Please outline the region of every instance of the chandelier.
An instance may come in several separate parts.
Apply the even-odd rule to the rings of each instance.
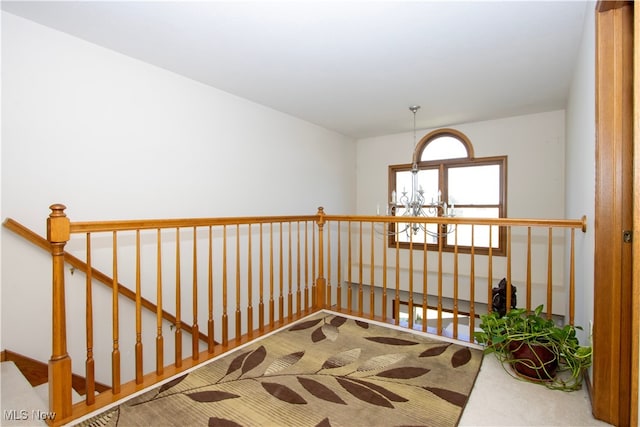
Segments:
[[[436,200],[432,197],[429,203],[427,203],[423,187],[419,184],[418,177],[419,170],[416,157],[415,155],[411,170],[411,187],[409,192],[404,188],[400,195],[398,196],[395,189],[391,192],[391,196],[388,208],[388,214],[395,216],[395,212],[399,209],[403,210],[402,217],[444,217],[446,218],[455,216],[455,206],[444,201],[440,189]],[[388,233],[393,235],[404,234],[409,238],[419,232],[425,233],[429,236],[437,238],[455,231],[455,225],[446,225],[438,226],[438,231],[434,231],[427,228],[426,224],[414,223],[407,223],[403,225],[397,223],[395,231]],[[414,149],[416,145],[416,113],[421,106],[415,105],[408,108],[413,114],[413,127]]]

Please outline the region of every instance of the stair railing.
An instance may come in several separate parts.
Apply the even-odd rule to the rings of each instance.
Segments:
[[[51,248],[53,271],[53,328],[52,355],[49,364],[50,410],[57,414],[55,424],[67,422],[228,351],[257,337],[321,309],[330,309],[358,317],[399,324],[399,303],[403,291],[407,294],[409,307],[433,308],[438,312],[436,334],[443,335],[443,314],[448,310],[444,303],[447,287],[451,285],[453,312],[456,316],[463,301],[460,291],[470,291],[470,332],[474,327],[473,319],[483,311],[475,308],[476,282],[485,281],[486,290],[478,292],[485,303],[484,311],[491,311],[491,295],[494,276],[504,273],[508,282],[519,279],[512,274],[512,263],[521,261],[527,264],[524,276],[526,308],[530,309],[532,284],[531,259],[534,246],[531,229],[541,230],[546,239],[547,277],[545,301],[552,316],[553,290],[554,228],[570,229],[569,245],[568,322],[573,323],[575,291],[574,229],[586,230],[586,219],[564,220],[441,218],[414,218],[326,215],[321,207],[315,215],[303,216],[218,218],[170,220],[143,220],[92,222],[72,222],[67,218],[64,205],[55,204],[47,221],[47,238]],[[72,234],[86,234],[89,277],[92,271],[90,236],[94,233],[111,233],[113,237],[113,283],[118,284],[118,232],[131,231],[136,233],[136,266],[140,257],[140,230],[157,230],[157,309],[162,310],[163,252],[162,229],[175,232],[176,271],[175,363],[165,368],[162,355],[163,339],[160,313],[156,343],[156,371],[146,375],[136,367],[136,380],[121,386],[119,372],[120,356],[118,322],[118,286],[113,287],[113,309],[112,389],[93,400],[71,406],[71,360],[67,351],[64,270],[64,249]],[[453,253],[445,255],[440,244],[437,250],[418,250],[411,241],[407,250],[400,251],[398,244],[390,247],[386,238],[380,239],[375,227],[389,228],[407,222],[447,225],[492,226],[504,228],[508,235],[506,253],[496,267],[490,244],[488,255],[483,256],[489,274],[479,278],[473,243],[469,254],[461,255],[456,244]],[[200,288],[197,282],[197,228],[208,229],[208,282],[203,288],[208,290],[207,349],[200,353],[194,343],[191,358],[183,358],[181,346],[182,318],[180,310],[182,290],[196,294]],[[216,326],[222,324],[220,344],[213,343],[212,291],[212,227],[222,231],[221,248],[216,254],[221,261],[216,288],[222,295]],[[181,243],[180,230],[193,228],[193,287],[182,286],[180,270]],[[512,228],[524,227],[525,253],[512,257]],[[136,319],[136,366],[141,360],[140,325]],[[140,312],[141,295],[139,274],[136,274],[135,309]],[[197,305],[194,301],[192,335],[199,336]],[[463,281],[461,271],[462,257],[471,269]],[[254,315],[253,301],[259,292],[257,320]],[[92,343],[88,343],[87,367],[91,364]],[[389,310],[389,293],[393,293],[395,306]],[[369,306],[364,299],[365,287],[369,293]],[[429,282],[429,274],[435,275],[435,286]],[[416,277],[422,277],[422,287],[415,284]],[[452,265],[451,271],[445,271],[448,260]],[[87,318],[92,315],[89,301]],[[437,304],[431,305],[431,292]],[[259,265],[257,277],[252,269]],[[422,331],[428,331],[423,320]]]
[[[49,364],[50,379],[49,386],[50,410],[56,414],[55,424],[64,423],[121,398],[153,383],[176,374],[239,345],[254,337],[254,308],[251,302],[252,291],[260,292],[257,335],[267,332],[319,309],[323,297],[318,297],[324,290],[322,278],[308,280],[316,275],[316,266],[323,262],[316,258],[317,215],[307,216],[294,216],[158,220],[143,220],[92,222],[72,222],[67,218],[64,205],[54,204],[47,222],[47,238],[51,247],[53,271],[53,327],[52,354]],[[100,234],[112,234],[113,267],[112,330],[112,374],[111,389],[94,398],[88,394],[85,402],[72,407],[69,380],[71,376],[71,360],[67,350],[64,270],[65,246],[73,235],[85,235],[87,246],[87,341],[86,376],[89,384],[93,381],[94,375],[91,285],[93,278],[91,235]],[[120,370],[121,362],[118,285],[119,281],[118,238],[120,232],[134,232],[136,236],[136,289],[133,293],[136,306],[135,380],[123,385]],[[142,350],[140,316],[141,297],[140,276],[140,232],[157,230],[157,306],[156,371],[145,375],[142,368]],[[164,339],[161,314],[165,262],[162,254],[164,244],[162,231],[170,232],[175,240],[175,320],[171,318],[174,338],[174,364],[164,366]],[[208,289],[209,315],[207,322],[207,349],[201,352],[196,339],[192,339],[191,357],[184,358],[182,350],[182,332],[188,326],[193,336],[199,336],[197,292],[201,287]],[[222,249],[216,254],[221,261],[217,273],[222,275],[222,284],[215,289],[222,292],[222,310],[216,316],[217,325],[222,325],[220,342],[214,341],[213,301],[211,237],[213,227],[223,232]],[[184,286],[181,280],[182,252],[180,232],[186,229],[193,235],[193,286]],[[208,228],[209,256],[209,273],[208,284],[201,286],[197,283],[199,266],[196,235]],[[193,299],[193,325],[183,323],[181,298]],[[254,263],[250,260],[255,251],[252,247],[252,235],[259,235],[260,259]],[[260,264],[260,285],[251,285],[253,264]],[[248,259],[248,272],[240,272],[241,258]],[[242,306],[245,292],[250,293],[247,306]],[[263,247],[269,251],[264,256],[267,260],[263,263]],[[235,263],[235,271],[226,267]],[[250,284],[241,283],[245,276]],[[241,256],[241,245],[247,248]],[[235,312],[229,309],[235,301]],[[298,278],[294,285],[294,269]],[[268,273],[267,283],[262,282]],[[235,288],[231,283],[235,277]],[[300,273],[304,268],[304,278]]]
[[[101,271],[93,267],[90,270],[86,263],[70,253],[65,251],[64,256],[65,263],[71,266],[71,268],[90,276],[98,282],[110,288],[113,286],[113,278]],[[48,252],[51,252],[51,244],[44,238],[11,218],[7,218],[3,223],[4,227],[12,231],[35,245]],[[136,293],[122,283],[118,283],[118,293],[131,301],[136,301]],[[157,306],[146,298],[141,298],[141,304],[143,308],[154,314],[157,310]],[[163,319],[172,324],[176,322],[175,316],[163,309],[162,314]],[[199,339],[204,342],[208,341],[208,336],[200,331]],[[190,333],[191,329],[190,325],[186,324],[185,332]]]

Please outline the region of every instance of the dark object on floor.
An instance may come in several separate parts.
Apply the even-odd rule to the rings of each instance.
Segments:
[[[492,289],[492,311],[497,312],[502,316],[506,315],[507,309],[507,296],[506,291],[507,287],[507,283],[505,277],[499,282],[498,287]],[[517,288],[511,284],[511,309],[515,308],[517,304]]]

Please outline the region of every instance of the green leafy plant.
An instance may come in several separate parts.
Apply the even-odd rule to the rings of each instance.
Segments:
[[[540,305],[532,312],[519,308],[510,310],[503,317],[495,311],[481,316],[480,330],[473,334],[478,343],[484,345],[486,355],[493,352],[504,365],[511,365],[517,378],[543,383],[550,388],[568,391],[581,389],[584,372],[592,363],[592,350],[590,346],[581,346],[575,331],[583,329],[579,326],[567,325],[559,326],[552,320],[542,315],[544,305]],[[542,352],[550,357],[543,360]],[[525,350],[526,355],[520,355]]]

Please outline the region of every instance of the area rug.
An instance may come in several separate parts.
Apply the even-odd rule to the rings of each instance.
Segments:
[[[85,426],[388,426],[456,426],[480,369],[482,350],[353,319],[327,312],[320,312],[143,394],[78,425]]]

